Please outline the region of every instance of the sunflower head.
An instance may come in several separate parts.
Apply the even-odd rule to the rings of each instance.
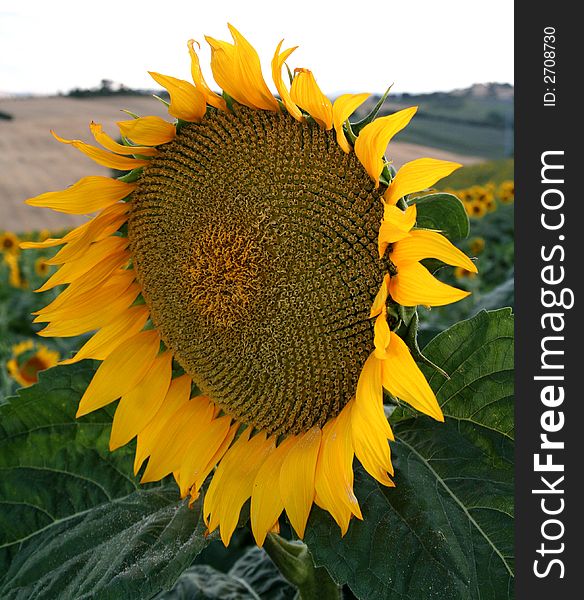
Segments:
[[[481,219],[487,214],[488,210],[487,205],[483,202],[479,200],[473,200],[466,203],[465,206],[467,210],[468,215],[472,218]]]
[[[20,249],[19,248],[19,238],[14,232],[6,231],[0,234],[0,251],[4,253],[18,253]]]
[[[500,186],[498,191],[499,197],[503,203],[508,204],[514,202],[514,181],[510,180],[503,182]]]
[[[473,279],[477,276],[477,272],[471,271],[461,267],[456,267],[454,271],[454,276],[455,274],[456,279],[460,280],[469,279]]]
[[[30,340],[28,340],[12,346],[12,355],[7,364],[8,372],[12,378],[24,387],[30,386],[38,381],[38,373],[51,367],[56,365],[59,359],[59,354],[44,345]]]
[[[471,255],[477,255],[484,251],[485,246],[485,242],[484,238],[480,237],[476,237],[471,239],[469,243],[469,247]]]
[[[50,265],[47,263],[45,258],[41,257],[35,260],[34,269],[36,274],[41,277],[46,277],[49,273],[51,269]]]
[[[170,93],[169,113],[176,121],[147,116],[119,122],[123,143],[119,145],[95,122],[89,127],[101,149],[78,140],[59,139],[109,168],[133,171],[122,179],[87,176],[68,189],[31,198],[27,203],[73,214],[96,212],[95,218],[61,238],[29,243],[27,247],[62,247],[47,263],[60,267],[39,290],[68,285],[58,298],[36,314],[36,322],[47,323],[41,336],[70,336],[93,331],[91,339],[63,364],[91,358],[103,361],[80,401],[79,417],[120,398],[111,430],[112,450],[137,437],[135,468],[149,482],[173,473],[183,496],[196,497],[210,473],[214,473],[204,499],[204,517],[211,531],[219,527],[223,542],[229,543],[244,503],[251,498],[250,519],[256,541],[261,545],[284,511],[297,534],[302,537],[313,502],[329,511],[345,534],[352,516],[363,518],[353,490],[353,463],[355,456],[372,476],[388,487],[393,485],[389,440],[394,438],[383,408],[383,389],[437,420],[444,420],[435,397],[399,333],[398,306],[439,306],[465,298],[469,293],[439,282],[420,262],[429,257],[475,272],[476,266],[441,234],[416,227],[416,205],[408,205],[407,196],[432,186],[461,165],[422,157],[392,172],[384,155],[388,142],[415,116],[415,106],[377,119],[374,111],[354,133],[349,118],[370,94],[344,94],[333,102],[324,95],[310,69],[296,68],[289,87],[281,73],[294,48],[277,47],[271,62],[276,98],[264,79],[256,50],[232,25],[232,43],[209,37],[211,69],[222,94],[215,93],[203,76],[195,41],[188,42],[192,82],[155,72],[150,75]]]

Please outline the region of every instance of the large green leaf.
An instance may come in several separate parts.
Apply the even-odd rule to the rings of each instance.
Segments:
[[[415,204],[417,209],[417,226],[421,228],[439,230],[450,240],[454,242],[466,238],[469,233],[469,220],[465,209],[461,201],[454,195],[442,193],[437,193],[411,199],[410,204]]]
[[[267,554],[261,549],[257,547],[251,547],[235,563],[227,574],[207,565],[196,565],[186,570],[181,576],[172,590],[158,595],[156,600],[291,600],[297,595],[297,590],[285,580]]]
[[[458,600],[463,599],[502,600],[513,596],[513,483],[512,396],[513,324],[510,310],[482,313],[468,321],[459,323],[433,340],[423,352],[452,376],[448,381],[436,373],[429,378],[446,415],[445,424],[438,423],[425,416],[406,417],[404,413],[394,426],[397,441],[392,445],[396,488],[386,488],[379,485],[359,468],[356,475],[355,489],[362,506],[364,521],[353,521],[344,539],[328,514],[314,509],[307,531],[306,541],[317,564],[325,566],[338,583],[347,583],[358,597],[367,599]]]
[[[0,586],[0,597],[4,599],[91,598],[148,598],[171,586],[207,542],[204,538],[199,504],[191,510],[179,499],[176,485],[167,483],[141,488],[133,477],[131,451],[124,449],[112,453],[107,449],[112,410],[104,409],[77,421],[74,416],[79,399],[94,371],[89,364],[55,368],[41,375],[40,383],[25,390],[0,408],[0,503],[2,507],[0,522],[0,572],[4,573]]]

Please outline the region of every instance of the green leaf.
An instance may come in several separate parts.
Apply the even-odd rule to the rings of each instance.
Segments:
[[[482,311],[472,318],[458,323],[434,338],[424,349],[424,354],[451,376],[447,381],[439,374],[426,367],[422,368],[439,401],[445,416],[492,430],[510,439],[514,437],[514,331],[511,308],[505,308],[495,311]]]
[[[458,241],[467,237],[469,233],[469,220],[465,209],[461,201],[454,195],[442,193],[437,193],[415,198],[410,200],[408,204],[416,204],[417,208],[417,227],[428,229],[439,230],[452,242]]]
[[[156,600],[260,600],[260,598],[248,584],[245,580],[235,578],[208,565],[196,565],[186,570],[181,576],[173,589],[156,597]]]
[[[39,384],[20,391],[19,395],[0,407],[0,505],[0,571],[4,574],[0,584],[0,597],[4,599],[90,598],[101,599],[147,598],[170,587],[206,544],[198,504],[192,510],[180,501],[176,485],[168,482],[142,488],[132,476],[132,450],[128,448],[111,453],[108,448],[112,408],[103,409],[76,421],[75,413],[80,397],[93,375],[93,367],[82,364],[55,368],[41,374]]]
[[[274,564],[266,552],[255,546],[246,551],[242,557],[234,564],[229,573],[232,577],[236,577],[244,580],[250,585],[262,600],[290,600],[296,596],[296,588],[288,583]]]
[[[157,596],[157,600],[226,600],[232,599],[269,600],[291,600],[296,596],[297,590],[284,579],[266,553],[258,547],[251,547],[244,554],[226,574],[208,565],[196,565],[186,570],[171,591],[163,593]]]
[[[425,416],[403,418],[393,425],[397,440],[392,446],[396,488],[386,488],[378,484],[359,467],[356,471],[355,489],[363,511],[363,521],[354,520],[344,538],[340,537],[339,529],[327,513],[314,509],[307,530],[306,541],[317,564],[325,566],[339,584],[348,584],[358,598],[401,600],[422,598],[426,600],[502,600],[513,596],[513,479],[512,400],[513,320],[509,309],[488,313],[484,312],[469,320],[456,325],[433,340],[424,350],[429,359],[451,374],[449,381],[437,373],[426,372],[446,415],[445,423],[441,424]]]

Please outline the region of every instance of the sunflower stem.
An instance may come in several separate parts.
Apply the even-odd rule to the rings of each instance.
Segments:
[[[342,596],[340,587],[334,582],[325,568],[315,566],[310,553],[306,545],[299,541],[289,541],[276,534],[268,534],[264,544],[264,549],[285,578],[292,584],[298,588],[298,597],[302,600],[339,600]]]

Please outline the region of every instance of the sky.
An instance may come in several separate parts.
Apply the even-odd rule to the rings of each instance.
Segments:
[[[287,63],[292,67],[304,67],[312,70],[322,90],[330,96],[342,92],[381,92],[392,82],[394,92],[419,93],[463,88],[478,82],[513,83],[513,0],[371,0],[296,0],[285,2],[250,0],[0,0],[0,93],[56,94],[77,87],[96,87],[103,78],[137,88],[158,88],[148,75],[148,69],[188,80],[191,73],[186,41],[193,38],[202,43],[201,63],[208,66],[210,54],[204,35],[231,41],[226,23],[230,22],[253,44],[260,54],[266,80],[270,79],[270,61],[278,42],[284,37],[284,47],[299,46]],[[211,79],[210,67],[206,69],[207,79]]]

